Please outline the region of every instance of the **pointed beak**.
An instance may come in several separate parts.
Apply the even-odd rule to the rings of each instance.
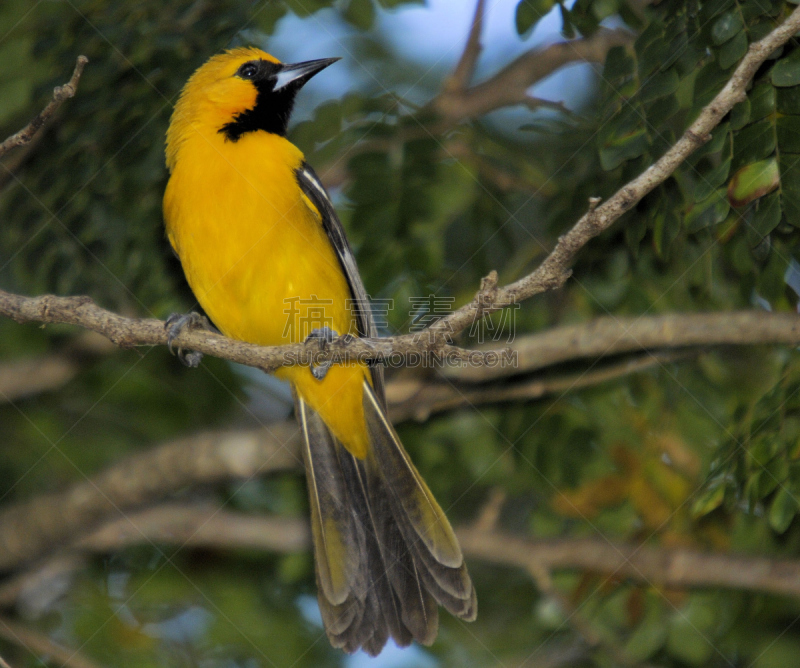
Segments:
[[[319,72],[340,59],[341,58],[327,58],[292,64],[283,64],[277,74],[277,81],[274,87],[275,91],[282,89],[290,84],[299,89],[312,77]]]

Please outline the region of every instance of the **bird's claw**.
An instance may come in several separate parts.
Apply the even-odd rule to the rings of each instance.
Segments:
[[[173,345],[174,341],[184,329],[204,329],[210,331],[216,331],[207,318],[204,316],[195,312],[192,312],[184,314],[178,313],[173,313],[166,319],[165,328],[167,331],[167,341],[170,352],[177,355],[180,361],[186,366],[193,368],[198,367],[203,356],[202,352],[194,351],[186,351],[182,348],[178,346],[177,353],[173,350]]]
[[[314,341],[318,341],[319,350],[323,351],[338,338],[338,333],[334,330],[326,326],[313,329],[305,341],[307,343]],[[323,380],[332,364],[329,360],[315,365],[312,360],[310,367],[312,375],[319,381]]]

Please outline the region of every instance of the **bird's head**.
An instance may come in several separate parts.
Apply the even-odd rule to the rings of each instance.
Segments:
[[[190,125],[217,132],[227,140],[235,142],[248,132],[264,131],[283,136],[286,131],[296,95],[302,86],[317,73],[339,59],[335,58],[322,59],[286,65],[258,48],[236,48],[212,57],[193,74],[184,87],[174,110],[167,139],[168,157],[183,139]]]

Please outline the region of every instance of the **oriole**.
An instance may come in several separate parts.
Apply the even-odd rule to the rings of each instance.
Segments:
[[[199,304],[223,334],[263,346],[303,341],[313,330],[363,336],[377,336],[366,293],[342,226],[325,189],[299,149],[287,140],[286,131],[296,94],[309,79],[337,59],[284,64],[258,48],[237,48],[211,58],[190,77],[175,107],[167,135],[166,154],[170,177],[163,201],[167,235]],[[303,435],[319,604],[330,643],[351,653],[362,647],[373,656],[379,653],[390,636],[402,647],[414,640],[430,645],[438,630],[438,603],[462,619],[473,620],[477,612],[476,595],[456,538],[444,514],[408,456],[386,416],[381,367],[352,362],[332,365],[325,374],[303,365],[285,366],[275,374],[292,383],[297,416]]]

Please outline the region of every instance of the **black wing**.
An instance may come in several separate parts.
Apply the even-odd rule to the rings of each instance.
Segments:
[[[321,216],[323,226],[330,241],[334,248],[349,285],[356,315],[358,334],[362,337],[378,337],[378,332],[374,320],[368,296],[360,276],[356,262],[342,225],[328,194],[314,170],[308,163],[304,162],[295,172],[300,187]],[[373,385],[381,402],[385,404],[383,381],[383,367],[379,364],[372,364],[371,369]]]

